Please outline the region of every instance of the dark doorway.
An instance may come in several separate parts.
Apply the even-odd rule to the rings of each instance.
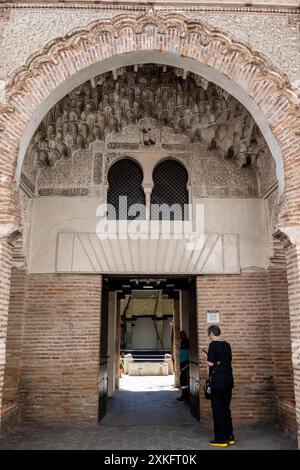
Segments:
[[[109,289],[107,284],[103,282],[102,289],[102,296],[101,319],[100,346],[100,363],[99,386],[99,416],[98,414],[99,421],[106,415],[107,409],[107,400],[108,378],[108,357],[107,353],[108,339],[108,315]]]
[[[122,362],[121,354],[131,353],[135,362],[141,361],[150,362],[161,361],[166,352],[172,354],[175,374],[175,382],[179,382],[179,369],[178,365],[179,347],[179,340],[174,347],[180,329],[185,328],[190,340],[190,411],[192,416],[198,420],[200,416],[199,405],[199,368],[196,287],[195,277],[182,277],[134,276],[104,276],[102,288],[101,337],[100,361],[99,398],[99,421],[105,416],[107,409],[108,377],[108,323],[110,291],[117,293],[117,318],[115,358],[116,370],[116,389],[118,389],[119,366]],[[143,313],[143,318],[127,315],[131,299],[150,298],[152,291],[154,308],[149,316],[149,312]],[[152,334],[157,343],[150,347],[148,343],[147,348],[142,348],[137,336],[139,332],[145,333],[144,324],[150,325],[151,321],[153,322]],[[174,304],[174,314],[173,318],[166,312],[158,318],[156,309],[159,298],[170,299]],[[165,337],[156,334],[162,321],[172,325],[170,335],[170,342],[165,341]],[[188,300],[183,308],[181,299],[183,291]],[[120,303],[126,306],[121,312]],[[176,389],[172,388],[175,393],[174,399],[176,403]],[[135,328],[134,334],[130,331]],[[152,338],[148,338],[150,343]]]

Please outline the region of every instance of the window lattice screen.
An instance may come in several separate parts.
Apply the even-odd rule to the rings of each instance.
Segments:
[[[107,203],[112,205],[115,209],[116,213],[116,217],[109,212],[108,215],[108,219],[126,220],[145,219],[145,197],[143,189],[141,185],[143,180],[143,174],[141,169],[138,164],[129,159],[124,159],[113,164],[108,173],[108,180],[109,186],[107,198]],[[127,216],[129,208],[134,204],[143,204],[143,210],[135,215],[131,215]],[[119,196],[127,196],[127,205],[120,204]]]
[[[188,220],[188,212],[187,207],[184,212],[184,205],[188,203],[188,192],[186,186],[187,186],[188,176],[187,171],[181,163],[175,160],[166,160],[157,165],[158,166],[154,169],[153,176],[154,186],[151,197],[151,219],[156,220],[164,220],[170,218],[160,212],[158,207],[153,206],[154,204],[158,205],[165,204],[169,206],[176,204],[178,207],[171,215],[170,220]]]

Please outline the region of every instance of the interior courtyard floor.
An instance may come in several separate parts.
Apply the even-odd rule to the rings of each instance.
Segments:
[[[63,426],[19,425],[9,432],[0,436],[0,449],[23,450],[27,449],[40,450],[54,450],[58,449],[75,450],[79,449],[86,450],[184,450],[216,450],[208,445],[208,440],[212,438],[212,430],[198,423],[190,414],[188,405],[176,400],[179,393],[173,386],[173,377],[131,377],[125,376],[121,381],[120,388],[112,399],[108,400],[108,413],[99,425],[69,425]],[[297,448],[296,440],[274,427],[266,426],[244,426],[236,428],[237,444],[221,450],[229,451],[237,449],[242,450],[288,450]]]

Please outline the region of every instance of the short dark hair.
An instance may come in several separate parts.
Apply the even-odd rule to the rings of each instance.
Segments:
[[[221,334],[221,330],[219,326],[215,325],[210,325],[208,328],[208,335],[212,334],[211,333],[215,335],[213,336],[220,336]]]

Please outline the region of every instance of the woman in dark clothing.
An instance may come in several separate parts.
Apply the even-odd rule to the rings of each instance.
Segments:
[[[209,373],[211,389],[211,403],[213,415],[215,440],[209,442],[210,445],[224,447],[235,444],[231,415],[230,405],[234,383],[231,363],[232,357],[231,347],[229,343],[221,339],[221,331],[218,326],[213,325],[208,328],[208,334],[210,341],[209,349],[206,355],[207,363],[209,367]]]

